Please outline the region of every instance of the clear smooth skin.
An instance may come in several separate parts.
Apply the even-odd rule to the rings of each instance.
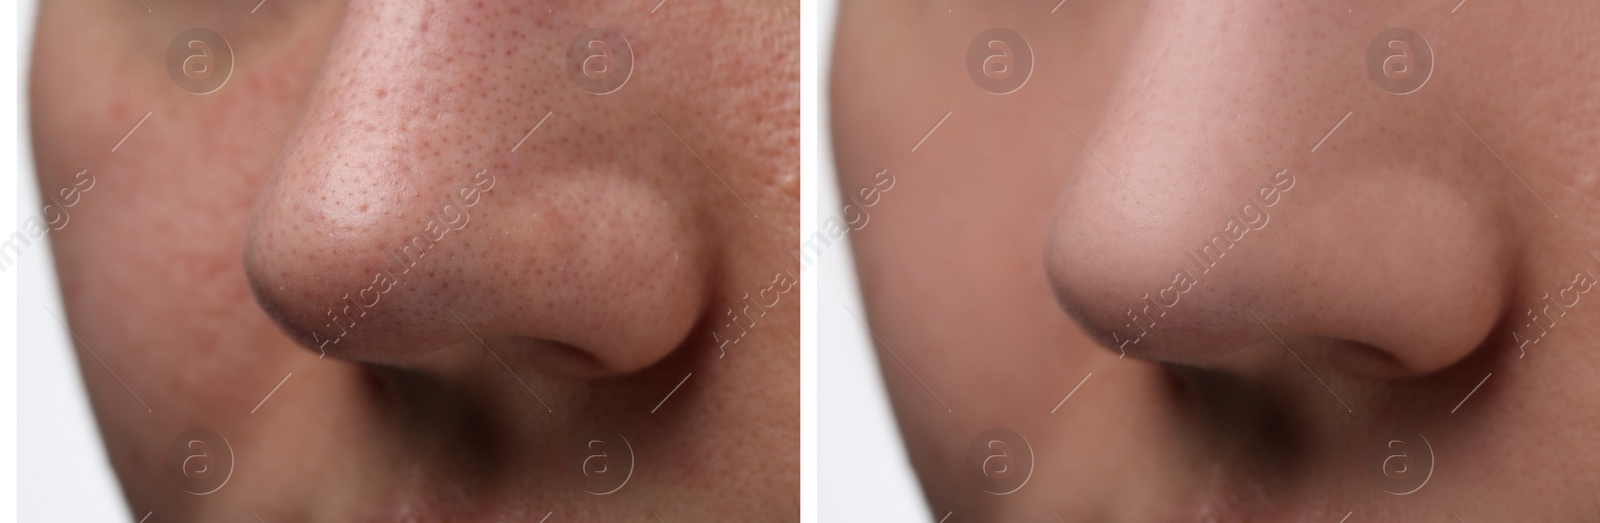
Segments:
[[[896,174],[896,187],[872,208],[872,222],[851,235],[872,329],[906,362],[879,354],[909,455],[935,514],[957,521],[1324,521],[1600,521],[1600,409],[1600,296],[1587,290],[1600,269],[1600,6],[1592,2],[1456,3],[1322,2],[1065,2],[1054,15],[1039,2],[851,2],[842,6],[830,81],[835,146],[842,188],[864,187],[881,168]],[[1028,84],[1002,97],[977,88],[964,65],[973,36],[998,25],[1028,39],[1036,60]],[[1410,28],[1427,39],[1436,61],[1430,79],[1417,91],[1400,96],[1378,87],[1367,71],[1368,44],[1392,26]],[[1026,437],[1036,459],[1023,488],[1005,496],[986,493],[966,468],[972,439],[995,426]],[[1430,447],[1433,466],[1425,484],[1404,496],[1384,490],[1384,468],[1420,467]],[[1203,273],[1190,257],[1220,232],[1238,240]],[[1422,436],[1377,456],[1396,429]],[[1181,270],[1196,280],[1169,291]],[[1145,294],[1162,300],[1145,314]]]
[[[354,521],[569,521],[777,521],[798,519],[798,287],[794,245],[798,204],[798,6],[795,2],[653,3],[266,0],[251,14],[252,3],[81,0],[41,4],[29,88],[40,186],[51,197],[86,169],[96,183],[71,209],[71,222],[51,235],[71,328],[106,364],[77,348],[95,412],[132,513],[161,521]],[[190,94],[172,81],[163,60],[174,35],[197,25],[227,37],[236,62],[228,83],[209,95]],[[636,59],[629,81],[610,95],[591,94],[568,77],[567,47],[583,30],[606,27],[626,38]],[[185,493],[166,469],[169,443],[194,426],[226,437],[236,459],[230,480],[211,495]],[[605,496],[588,493],[573,455],[593,433],[622,435],[635,462],[626,484]],[[426,254],[401,253],[418,237],[430,238]]]

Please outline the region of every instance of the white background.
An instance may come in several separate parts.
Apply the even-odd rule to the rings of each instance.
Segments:
[[[66,332],[45,310],[62,311],[47,239],[33,244],[0,278],[0,349],[0,387],[0,521],[137,521],[126,505],[111,471],[91,415],[78,366]],[[802,320],[802,506],[805,521],[932,521],[901,446],[868,334],[843,307],[862,312],[848,242],[836,243],[804,269]],[[802,238],[809,237],[820,220],[841,213],[826,116],[826,72],[836,10],[835,0],[803,3],[802,46]],[[24,219],[40,212],[26,123],[25,70],[32,39],[35,0],[20,0],[12,17],[0,16],[0,34],[16,35],[0,41],[1,95],[14,102],[0,105],[6,125],[0,126],[0,165],[8,165],[15,181],[0,181],[0,235],[8,237]]]
[[[9,269],[0,276],[0,351],[0,412],[0,520],[14,520],[17,498],[16,451],[16,408],[17,388],[11,385],[16,383],[17,271]],[[0,35],[9,34],[14,36],[0,39],[0,74],[4,74],[4,81],[0,81],[0,97],[13,102],[0,104],[0,117],[5,121],[0,126],[0,169],[14,177],[32,174],[19,160],[17,154],[22,127],[18,112],[21,102],[19,85],[21,57],[19,42],[29,40],[29,33],[20,28],[28,18],[30,0],[22,0],[22,6],[13,8],[12,16],[0,16]],[[8,235],[18,224],[17,183],[9,177],[0,183],[0,230]]]
[[[933,521],[910,466],[887,398],[870,334],[844,307],[864,318],[849,241],[834,244],[802,275],[818,281],[814,314],[818,324],[815,349],[818,360],[817,404],[819,521]],[[807,32],[807,45],[819,51],[823,70],[805,80],[818,86],[818,160],[815,178],[818,184],[817,222],[843,214],[834,167],[827,115],[827,60],[831,51],[837,1],[824,0],[816,34]],[[816,230],[814,226],[805,232],[802,241]]]
[[[134,521],[112,473],[89,404],[67,330],[45,309],[63,315],[48,237],[26,248],[20,260],[6,270],[7,285],[16,284],[14,312],[0,311],[16,321],[15,351],[8,351],[6,377],[15,379],[17,395],[5,403],[8,410],[15,404],[16,427],[14,453],[8,453],[16,467],[14,488],[6,488],[16,502],[0,505],[14,508],[19,521]],[[18,208],[3,213],[16,219],[0,227],[0,236],[9,237],[27,217],[40,216],[41,210],[27,129],[26,70],[32,40],[35,0],[22,0],[16,17],[7,17],[18,47],[6,53],[17,61],[4,66],[8,74],[7,92],[16,102],[12,130],[3,138],[8,146],[15,147],[11,171],[16,173],[15,195],[0,195],[0,200],[17,202]],[[115,347],[101,347],[96,350],[109,351]]]

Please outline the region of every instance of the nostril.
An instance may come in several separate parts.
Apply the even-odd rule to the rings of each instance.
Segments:
[[[605,376],[615,372],[606,362],[602,361],[593,354],[577,347],[565,343],[522,336],[504,336],[469,340],[470,344],[492,351],[491,356],[500,360],[502,352],[516,354],[533,363],[533,368],[545,374],[583,378],[593,378]]]

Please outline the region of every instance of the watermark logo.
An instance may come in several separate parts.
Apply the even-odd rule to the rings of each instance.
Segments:
[[[1395,430],[1384,434],[1374,441],[1368,453],[1368,468],[1375,482],[1385,491],[1395,495],[1407,495],[1417,492],[1430,480],[1434,469],[1434,454],[1430,443],[1420,434],[1402,430]]]
[[[1367,69],[1372,80],[1382,89],[1396,95],[1405,95],[1419,90],[1429,79],[1433,71],[1434,55],[1427,41],[1416,32],[1405,28],[1391,28],[1380,33],[1369,45],[1366,55]]]
[[[1581,296],[1593,290],[1598,280],[1586,270],[1580,270],[1575,272],[1570,282],[1553,295],[1548,292],[1544,293],[1537,310],[1531,307],[1527,308],[1525,314],[1530,320],[1522,327],[1516,328],[1512,333],[1512,337],[1520,352],[1519,358],[1527,356],[1526,349],[1531,345],[1536,345],[1541,341],[1556,327],[1558,320],[1565,317],[1570,309],[1574,308],[1581,302]],[[1596,255],[1596,259],[1600,262],[1600,255]]]
[[[996,27],[983,31],[976,36],[969,46],[966,63],[969,75],[978,87],[993,94],[1003,95],[1018,91],[1030,78],[1034,63],[1033,53],[1027,41],[1018,33],[1010,29]]]
[[[1030,479],[1034,464],[1034,455],[1028,441],[1015,431],[1003,428],[993,428],[980,433],[968,447],[966,467],[968,474],[981,489],[994,495],[1008,495],[1021,489]]]
[[[596,495],[607,495],[619,491],[631,478],[635,464],[633,450],[629,441],[621,435],[612,433],[591,433],[580,438],[569,454],[569,468],[577,477],[584,491]]]
[[[473,175],[473,182],[448,195],[447,201],[425,225],[421,234],[412,235],[400,248],[386,251],[385,263],[390,267],[375,273],[370,285],[353,293],[346,293],[341,297],[339,310],[329,306],[324,313],[329,320],[324,325],[329,333],[337,329],[337,334],[325,337],[321,332],[313,330],[311,343],[317,347],[322,358],[329,344],[339,344],[370,310],[380,303],[381,297],[405,281],[401,277],[407,273],[452,231],[463,230],[470,222],[469,209],[478,204],[483,195],[491,191],[497,179],[485,169]]]
[[[750,329],[754,329],[759,319],[764,317],[769,310],[777,306],[784,294],[791,292],[799,282],[798,278],[791,275],[786,269],[775,273],[769,285],[752,296],[749,292],[744,293],[740,300],[741,307],[736,311],[731,307],[727,308],[725,314],[729,319],[724,328],[712,331],[713,341],[719,348],[719,359],[726,356],[726,347],[731,344],[736,345],[745,338]],[[752,306],[759,314],[751,314]]]
[[[220,89],[230,79],[234,63],[233,51],[227,40],[211,29],[196,27],[181,32],[170,42],[166,55],[166,66],[170,77],[180,88],[197,95],[209,94]]]
[[[166,471],[180,489],[195,495],[207,495],[219,490],[230,480],[234,464],[233,452],[227,440],[214,431],[202,428],[192,428],[181,433],[170,442],[166,457]]]
[[[816,231],[802,243],[799,255],[802,273],[811,266],[822,259],[822,255],[837,241],[842,240],[848,232],[861,230],[867,227],[871,220],[870,210],[880,202],[883,194],[891,191],[896,183],[896,178],[886,169],[880,169],[872,178],[872,182],[858,187],[853,193],[842,193],[841,197],[847,201],[842,207],[842,216],[831,216],[823,220]]]
[[[1160,325],[1161,318],[1179,305],[1182,297],[1193,290],[1211,270],[1215,267],[1253,231],[1261,231],[1270,224],[1269,209],[1280,202],[1284,194],[1292,190],[1296,182],[1287,169],[1282,169],[1241,204],[1237,213],[1230,216],[1222,228],[1214,231],[1209,239],[1198,248],[1184,251],[1185,259],[1191,263],[1194,271],[1182,267],[1175,271],[1170,285],[1142,295],[1138,305],[1126,308],[1125,315],[1129,321],[1124,324],[1125,329],[1112,330],[1112,342],[1124,356],[1129,345],[1136,345]]]
[[[65,228],[70,222],[71,217],[68,210],[80,203],[84,193],[91,191],[95,184],[95,178],[84,169],[76,172],[72,186],[60,188],[55,195],[45,194],[46,198],[49,202],[42,208],[43,220],[38,216],[27,217],[22,222],[22,228],[0,240],[0,275],[5,272],[16,263],[20,262],[27,248],[44,237],[47,229],[59,231]]]
[[[630,79],[634,64],[634,56],[630,45],[623,37],[614,31],[604,28],[592,28],[584,31],[570,43],[567,53],[566,65],[569,75],[578,86],[591,93],[599,95],[609,94],[618,90]]]

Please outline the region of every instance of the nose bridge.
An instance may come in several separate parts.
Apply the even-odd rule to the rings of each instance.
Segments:
[[[1286,17],[1305,16],[1288,9],[1265,7],[1242,9],[1187,2],[1153,2],[1125,63],[1102,130],[1104,142],[1146,169],[1182,167],[1217,170],[1249,163],[1263,166],[1266,158],[1280,158],[1279,164],[1293,156],[1275,148],[1287,141],[1282,123],[1297,116],[1294,112],[1325,96],[1336,83],[1317,72],[1330,69],[1309,67],[1308,61],[1325,59],[1327,43],[1296,31]]]
[[[1046,258],[1047,269],[1062,306],[1105,344],[1131,355],[1217,367],[1246,345],[1304,338],[1336,339],[1385,352],[1393,358],[1372,374],[1439,370],[1473,349],[1492,325],[1504,289],[1496,286],[1462,286],[1451,282],[1495,280],[1505,272],[1500,239],[1492,235],[1494,208],[1462,206],[1463,201],[1485,202],[1448,161],[1443,164],[1413,145],[1437,142],[1440,130],[1427,117],[1449,99],[1434,93],[1408,98],[1367,77],[1363,54],[1373,34],[1355,24],[1304,19],[1327,14],[1301,5],[1252,6],[1246,9],[1187,2],[1153,2],[1091,147],[1097,155],[1081,162],[1060,200]],[[1400,322],[1420,311],[1457,321],[1461,329],[1423,329]],[[1351,114],[1360,114],[1360,123],[1339,128]]]
[[[485,154],[462,123],[473,118],[478,85],[455,72],[473,58],[458,56],[441,61],[437,39],[449,36],[448,17],[438,16],[432,2],[375,2],[351,1],[297,128],[272,132],[287,143],[278,171],[259,204],[250,242],[273,254],[265,269],[275,269],[283,282],[323,287],[313,292],[325,306],[316,306],[320,328],[301,329],[308,339],[339,339],[348,329],[339,322],[358,323],[351,315],[367,316],[363,307],[350,305],[378,301],[378,292],[363,300],[362,291],[378,287],[386,289],[417,276],[410,268],[431,254],[437,259],[446,249],[435,249],[467,235],[458,232],[470,225],[505,174],[495,156]],[[302,304],[280,309],[305,314]]]
[[[1227,7],[1179,2],[1156,2],[1150,5],[1105,113],[1058,205],[1054,248],[1070,250],[1050,259],[1059,269],[1094,274],[1110,288],[1147,286],[1215,274],[1223,260],[1237,262],[1245,245],[1258,251],[1284,201],[1295,198],[1296,181],[1306,174],[1304,114],[1332,83],[1296,64],[1316,45],[1304,41],[1291,44],[1301,49],[1266,49],[1291,35],[1272,8],[1236,10]],[[1176,278],[1183,271],[1191,271],[1190,278]],[[1121,301],[1139,301],[1140,293]]]
[[[288,142],[278,172],[262,195],[246,245],[246,268],[262,307],[310,348],[335,356],[405,365],[431,350],[479,338],[586,351],[605,373],[638,369],[669,352],[686,337],[703,307],[707,253],[687,205],[696,200],[681,195],[669,169],[650,169],[658,142],[638,146],[652,153],[619,154],[607,140],[629,130],[630,122],[605,111],[640,103],[638,92],[603,98],[578,90],[562,72],[558,42],[574,29],[542,31],[530,10],[518,16],[513,6],[434,2],[367,2],[351,1],[298,129],[275,131]]]
[[[1230,3],[1152,2],[1091,147],[1094,154],[1079,163],[1077,174],[1062,197],[1046,260],[1059,301],[1093,334],[1118,352],[1203,364],[1233,347],[1271,338],[1251,317],[1246,307],[1271,308],[1296,290],[1276,287],[1304,259],[1293,252],[1298,231],[1288,210],[1304,211],[1307,173],[1305,111],[1334,96],[1335,75],[1303,63],[1322,51],[1315,39],[1294,30],[1296,9],[1260,6],[1236,10]]]
[[[386,185],[392,181],[417,184],[448,173],[438,169],[441,163],[459,160],[477,145],[463,139],[476,133],[453,132],[480,115],[475,113],[473,101],[484,97],[485,85],[481,76],[461,73],[483,67],[484,55],[449,51],[458,17],[438,15],[430,2],[352,2],[325,63],[298,136],[297,160],[314,175],[328,178],[323,183],[336,187],[342,182],[361,186]],[[468,171],[471,166],[463,166],[455,171]]]

